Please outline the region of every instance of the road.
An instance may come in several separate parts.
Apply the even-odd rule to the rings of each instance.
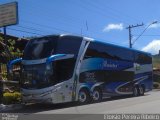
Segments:
[[[160,91],[153,91],[147,93],[143,96],[137,97],[126,97],[107,99],[99,103],[90,104],[84,105],[79,106],[71,103],[69,104],[65,104],[49,105],[39,104],[33,105],[29,105],[20,110],[15,111],[11,111],[9,112],[20,113],[26,113],[45,114],[100,114],[119,113],[147,113],[159,113],[160,109]]]

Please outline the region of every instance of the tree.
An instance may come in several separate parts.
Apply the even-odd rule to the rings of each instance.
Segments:
[[[22,56],[22,52],[17,48],[15,48],[15,44],[16,44],[15,40],[10,39],[6,42],[8,43],[6,44],[2,41],[4,41],[2,37],[0,37],[0,43],[3,49],[1,53],[1,56],[6,58],[7,61],[6,62],[10,61],[8,60],[15,58],[13,57],[18,57]]]
[[[0,49],[1,49],[0,53],[1,51],[0,55],[1,59],[0,60],[0,71],[2,79],[7,79],[7,63],[11,60],[15,58],[20,57],[22,56],[22,52],[17,48],[15,48],[15,44],[16,44],[15,40],[13,40],[9,39],[7,42],[7,44],[5,44],[3,39],[4,38],[0,37]]]

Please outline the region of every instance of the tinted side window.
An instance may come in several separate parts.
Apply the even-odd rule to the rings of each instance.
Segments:
[[[71,36],[73,37],[69,36],[63,36],[65,37],[60,37],[59,41],[58,39],[58,44],[56,52],[58,54],[71,54],[78,55],[79,50],[82,40],[82,38],[80,37],[75,37]]]
[[[108,51],[105,51],[106,47],[106,46],[99,44],[94,43],[90,43],[90,44],[85,54],[85,58],[84,59],[96,57],[105,58],[111,58],[113,57],[106,52]]]
[[[152,62],[152,57],[149,56],[149,55],[141,53],[135,52],[135,61],[136,63],[145,64],[151,64]]]
[[[90,44],[86,52],[84,59],[90,58],[93,57],[97,57],[110,59],[119,60],[132,61],[134,60],[133,53],[131,50],[126,49],[118,47],[105,44],[96,42],[94,43],[90,43]]]
[[[55,78],[54,81],[56,83],[57,83],[70,79],[72,77],[74,70],[76,59],[72,58],[68,59],[60,60],[54,62],[53,65],[54,66],[53,71],[54,69],[53,77]]]
[[[118,48],[114,47],[111,51],[111,55],[112,54],[118,58],[120,60],[129,61],[133,62],[134,60],[133,52],[131,50],[124,48],[120,48],[116,47]]]

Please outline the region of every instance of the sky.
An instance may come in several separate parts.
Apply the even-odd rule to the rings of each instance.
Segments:
[[[48,35],[53,34],[67,34],[80,35],[90,37],[100,41],[106,42],[122,46],[129,47],[129,35],[127,27],[130,25],[144,24],[143,26],[137,27],[131,29],[133,46],[134,49],[142,50],[153,54],[157,54],[160,49],[160,12],[159,8],[160,2],[159,0],[0,0],[0,4],[16,1],[18,2],[18,8],[19,22],[17,25],[7,26],[7,34],[12,35],[19,37],[31,37]],[[155,21],[159,22],[156,24],[150,24]],[[3,33],[2,27],[0,29]],[[141,34],[144,30],[144,32],[141,36]]]

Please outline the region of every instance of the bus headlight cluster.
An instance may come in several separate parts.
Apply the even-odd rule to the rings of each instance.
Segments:
[[[50,70],[51,68],[51,64],[47,64],[46,67],[47,70]]]

